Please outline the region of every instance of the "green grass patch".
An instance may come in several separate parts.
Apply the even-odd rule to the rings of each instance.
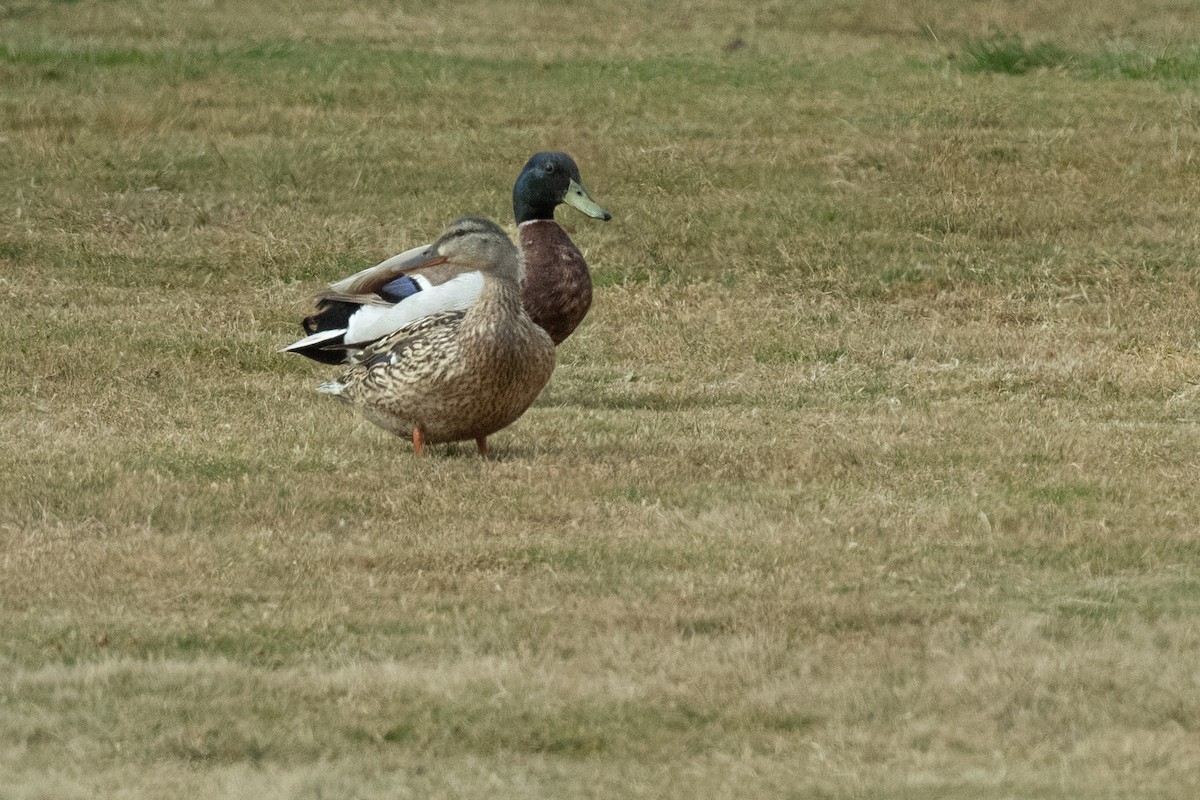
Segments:
[[[968,71],[997,73],[1012,75],[1023,75],[1034,70],[1063,67],[1071,64],[1073,56],[1070,52],[1050,42],[1027,43],[1021,36],[1001,34],[991,37],[966,41],[964,46],[963,65]]]
[[[1200,79],[1200,46],[1169,47],[1154,51],[1127,46],[1114,45],[1091,56],[1084,66],[1099,77],[1117,77],[1135,80],[1155,80],[1184,83],[1193,83]]]
[[[1116,42],[1103,44],[1087,51],[1074,51],[1047,41],[1030,43],[1018,35],[998,34],[993,36],[968,40],[964,43],[960,63],[965,71],[994,73],[1020,76],[1041,69],[1060,69],[1082,77],[1161,81],[1175,83],[1192,83],[1200,78],[1200,44],[1173,45],[1154,50],[1134,44]]]

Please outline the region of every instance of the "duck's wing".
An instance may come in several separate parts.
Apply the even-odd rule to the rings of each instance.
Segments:
[[[402,383],[415,383],[440,370],[441,365],[458,359],[458,343],[457,332],[465,315],[464,311],[443,311],[424,317],[374,342],[357,352],[350,368],[335,380],[321,384],[317,390],[322,393],[345,396],[357,392],[381,390],[391,376],[398,375],[403,377]]]
[[[373,266],[331,284],[325,294],[378,295],[391,302],[398,302],[416,291],[447,282],[463,272],[463,268],[434,255],[432,243],[407,250]],[[409,275],[416,270],[420,271],[419,276]]]
[[[330,285],[329,289],[317,296],[317,312],[304,319],[303,328],[309,335],[280,350],[300,354],[324,363],[342,363],[363,347],[424,317],[444,311],[463,311],[474,302],[483,288],[483,275],[476,270],[466,269],[435,253],[431,244],[406,251]]]
[[[484,283],[483,274],[477,270],[464,270],[457,275],[439,284],[428,286],[400,301],[392,304],[363,303],[349,319],[346,327],[345,342],[352,345],[364,345],[381,338],[425,317],[442,312],[465,311],[481,293]]]
[[[330,284],[328,291],[334,293],[357,294],[368,294],[377,293],[389,282],[405,274],[415,260],[427,255],[432,248],[432,244],[425,244],[405,251],[352,275]]]

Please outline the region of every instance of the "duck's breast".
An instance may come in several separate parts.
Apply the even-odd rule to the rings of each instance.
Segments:
[[[556,345],[565,340],[584,318],[589,310],[592,297],[592,281],[583,255],[561,226],[551,220],[537,220],[521,224],[517,232],[525,266],[522,294],[524,307],[533,321],[548,332]]]

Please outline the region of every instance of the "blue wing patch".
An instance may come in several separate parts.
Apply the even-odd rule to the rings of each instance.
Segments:
[[[406,275],[402,275],[384,285],[379,292],[380,296],[388,302],[397,303],[421,291],[421,286],[412,278]]]

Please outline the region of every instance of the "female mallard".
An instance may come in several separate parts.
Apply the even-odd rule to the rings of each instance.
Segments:
[[[522,306],[519,285],[519,252],[510,239],[495,223],[480,217],[465,217],[453,222],[437,241],[400,264],[405,275],[431,275],[443,272],[478,276],[479,286],[474,298],[462,308],[437,311],[363,346],[355,356],[355,365],[338,378],[317,388],[357,408],[367,420],[399,436],[412,437],[416,453],[421,456],[425,444],[475,439],[480,454],[487,455],[486,437],[514,422],[531,405],[551,377],[555,360],[554,345],[548,333],[532,322]]]
[[[589,197],[573,159],[563,152],[543,152],[534,155],[526,164],[513,187],[513,202],[524,269],[521,297],[531,318],[559,344],[577,327],[590,307],[592,291],[591,277],[581,252],[554,219],[554,209],[564,202],[591,217],[608,221],[612,216]],[[479,276],[444,268],[408,276],[405,266],[415,256],[430,249],[426,245],[405,252],[333,284],[318,297],[317,312],[302,321],[307,336],[284,349],[330,364],[352,361],[356,352],[367,344],[428,314],[465,309],[483,287]]]

